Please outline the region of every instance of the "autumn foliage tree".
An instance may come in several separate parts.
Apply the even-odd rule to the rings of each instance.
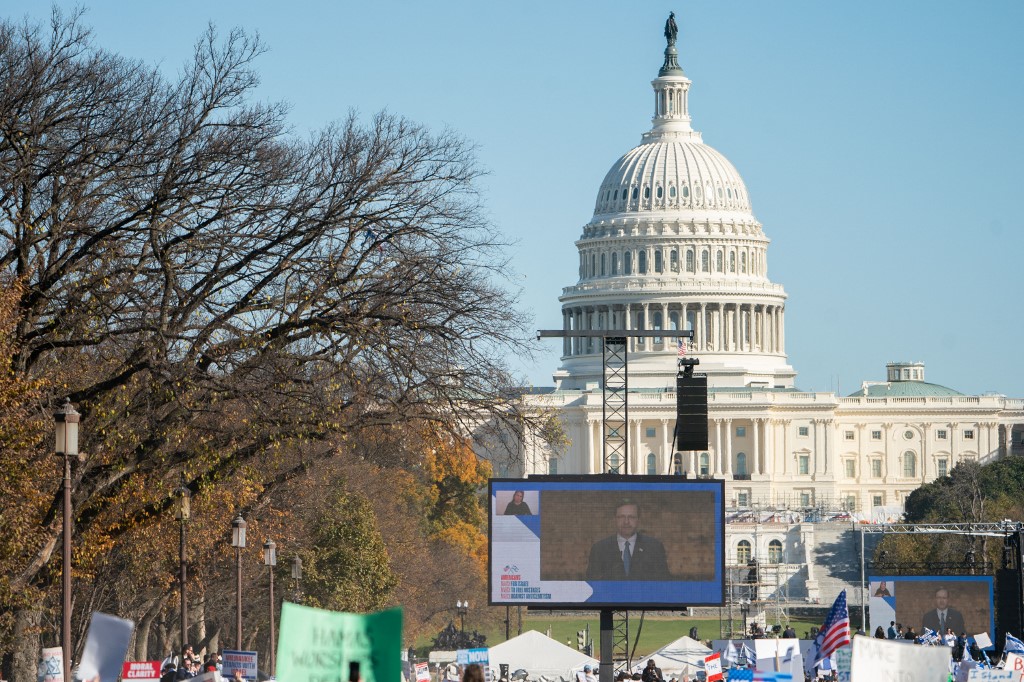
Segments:
[[[437,133],[388,113],[364,122],[352,115],[301,140],[288,133],[287,107],[253,99],[261,42],[237,30],[222,38],[212,29],[197,42],[193,57],[172,80],[153,68],[97,48],[77,16],[54,14],[48,26],[0,22],[0,273],[11,292],[0,400],[10,400],[13,426],[4,431],[4,482],[5,576],[0,581],[0,649],[15,681],[26,680],[41,637],[53,640],[60,514],[54,459],[38,436],[51,408],[68,396],[82,411],[84,463],[74,473],[76,571],[84,578],[146,572],[121,550],[129,539],[158,553],[167,549],[139,532],[166,532],[180,474],[193,494],[211,496],[211,515],[273,508],[279,492],[329,458],[351,455],[368,431],[406,423],[426,424],[444,444],[426,465],[445,471],[427,508],[433,530],[480,556],[480,518],[459,502],[486,475],[459,437],[480,420],[519,421],[505,357],[527,351],[525,321],[505,281],[504,243],[483,217],[475,183],[480,173],[470,146],[452,132]],[[137,593],[123,609],[148,618],[169,590],[136,574]],[[199,537],[192,555],[216,557],[224,530]]]

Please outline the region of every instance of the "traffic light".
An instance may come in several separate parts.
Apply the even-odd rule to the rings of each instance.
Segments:
[[[586,646],[586,631],[584,630],[577,631],[577,636],[578,650],[583,651]]]

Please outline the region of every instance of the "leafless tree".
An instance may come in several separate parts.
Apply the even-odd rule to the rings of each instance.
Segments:
[[[515,384],[504,361],[510,354],[530,352],[523,317],[506,278],[505,243],[484,218],[475,183],[480,174],[472,147],[452,132],[437,133],[385,112],[364,123],[354,114],[300,141],[289,132],[285,105],[257,103],[251,95],[259,80],[253,64],[264,49],[259,39],[236,30],[221,39],[212,27],[197,43],[192,59],[172,81],[153,68],[96,48],[79,18],[55,11],[49,24],[0,23],[0,274],[21,285],[12,372],[48,381],[53,401],[65,394],[81,408],[88,463],[76,473],[77,537],[101,534],[110,541],[171,506],[170,482],[183,470],[193,490],[217,484],[286,443],[319,442],[363,428],[415,419],[435,420],[456,431],[468,420],[519,418],[510,400]],[[60,515],[57,494],[36,519],[40,530],[15,558],[12,586],[51,586]],[[298,456],[265,471],[265,489],[301,473],[306,463]],[[15,669],[15,681],[30,673]]]

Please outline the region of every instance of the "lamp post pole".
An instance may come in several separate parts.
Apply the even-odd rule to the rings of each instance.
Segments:
[[[275,611],[274,588],[274,569],[276,566],[276,545],[273,540],[268,540],[263,544],[264,556],[264,562],[268,566],[270,574],[269,593],[270,615],[270,641],[269,670],[271,678],[275,676]]]
[[[187,570],[186,559],[186,523],[190,517],[190,491],[187,486],[184,472],[182,472],[179,490],[179,501],[176,516],[180,523],[179,550],[179,578],[180,600],[180,624],[181,648],[187,647],[188,631],[187,600],[186,593]]]
[[[292,561],[291,570],[291,576],[293,580],[294,588],[294,596],[296,603],[301,603],[300,598],[300,582],[302,578],[302,560],[300,556],[295,556]]]
[[[54,414],[55,426],[55,453],[63,458],[64,471],[63,482],[63,515],[62,620],[63,676],[66,681],[71,681],[71,614],[72,610],[71,587],[72,560],[71,555],[72,516],[71,493],[71,457],[79,458],[78,442],[80,415],[67,399],[61,410]]]
[[[247,525],[240,512],[232,523],[232,546],[234,546],[236,551],[236,645],[239,651],[243,649],[242,638],[242,579],[241,550],[245,547],[246,543],[245,533]]]
[[[465,617],[467,613],[469,606],[468,601],[463,601],[459,600],[457,603],[457,613],[460,618],[460,629],[462,634],[465,635]]]

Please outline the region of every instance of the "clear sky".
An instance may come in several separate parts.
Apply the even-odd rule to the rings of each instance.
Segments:
[[[1024,398],[1024,376],[1018,356],[1024,325],[1020,296],[1024,233],[1022,180],[1024,89],[1024,3],[1019,0],[860,2],[722,0],[619,2],[342,1],[300,2],[238,0],[151,2],[97,0],[84,5],[98,45],[176,71],[209,21],[225,31],[236,26],[260,33],[271,51],[260,60],[261,98],[289,101],[296,132],[301,135],[355,109],[367,116],[383,108],[435,127],[450,126],[478,145],[487,204],[498,229],[517,241],[511,276],[540,329],[561,326],[558,293],[577,279],[576,241],[592,213],[598,185],[614,161],[639,142],[652,114],[651,82],[662,60],[662,27],[670,9],[678,15],[680,63],[693,82],[689,101],[695,128],[736,166],[746,183],[756,216],[771,239],[768,276],[788,291],[786,347],[800,389],[855,391],[863,380],[882,380],[887,360],[924,361],[928,380],[968,393],[997,392]],[[536,364],[516,363],[532,383],[549,386],[562,343],[552,340]],[[50,6],[37,0],[5,0],[0,10],[6,18],[47,18]]]

